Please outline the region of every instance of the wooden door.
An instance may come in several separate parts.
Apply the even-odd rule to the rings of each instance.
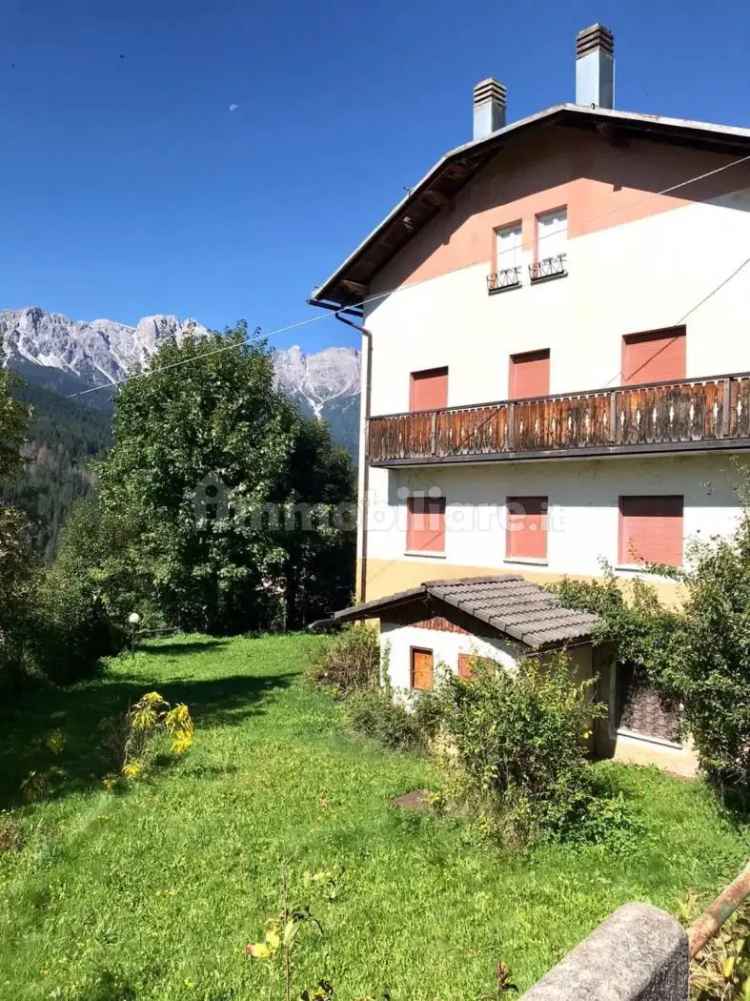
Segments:
[[[433,686],[433,654],[431,650],[419,648],[411,648],[411,680],[412,688],[419,690],[432,690]]]

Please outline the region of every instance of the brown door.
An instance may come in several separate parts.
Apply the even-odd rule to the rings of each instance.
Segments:
[[[416,648],[411,648],[411,678],[412,688],[420,690],[431,690],[433,686],[433,654],[431,650]]]

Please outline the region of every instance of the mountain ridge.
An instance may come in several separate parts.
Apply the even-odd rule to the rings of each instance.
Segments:
[[[155,314],[141,318],[135,326],[104,318],[90,321],[75,320],[61,313],[49,312],[38,306],[30,306],[23,309],[0,309],[0,342],[5,354],[4,363],[32,384],[65,396],[73,396],[91,389],[102,391],[81,396],[81,402],[97,409],[110,410],[114,393],[106,390],[134,373],[144,369],[164,341],[173,337],[178,343],[188,336],[208,336],[210,329],[193,318],[182,319],[170,314]],[[277,385],[285,391],[305,415],[328,420],[335,439],[356,457],[359,416],[360,354],[356,348],[332,347],[308,354],[296,345],[289,348],[274,350],[273,357]]]

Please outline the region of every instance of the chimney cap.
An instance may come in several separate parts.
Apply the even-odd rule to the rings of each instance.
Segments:
[[[610,54],[614,53],[614,36],[610,29],[599,23],[595,23],[579,31],[576,38],[576,58],[581,58],[589,52],[599,48]]]
[[[478,82],[473,89],[473,101],[475,105],[487,100],[496,100],[505,107],[507,100],[507,87],[493,77],[489,77]]]

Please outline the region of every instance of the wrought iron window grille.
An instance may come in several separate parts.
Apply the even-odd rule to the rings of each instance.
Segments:
[[[488,293],[492,293],[504,291],[521,286],[521,267],[512,267],[498,271],[487,276]]]
[[[531,282],[534,283],[567,275],[567,256],[564,252],[550,257],[544,258],[529,265],[529,274]]]

